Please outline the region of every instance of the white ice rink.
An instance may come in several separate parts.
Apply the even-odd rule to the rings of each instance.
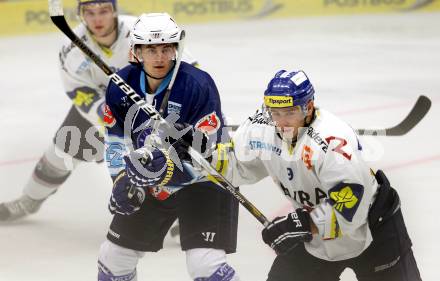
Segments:
[[[431,111],[408,135],[401,137],[377,137],[363,138],[370,149],[371,167],[383,168],[400,195],[407,227],[414,244],[413,249],[424,281],[439,281],[440,147],[439,143],[440,99],[440,14],[402,14],[336,17],[270,21],[247,21],[221,24],[187,25],[187,45],[216,81],[222,97],[224,111],[235,124],[241,122],[261,103],[263,90],[271,77],[279,69],[304,69],[315,86],[317,104],[342,116],[356,128],[385,127],[398,123],[407,113],[420,93],[428,95],[434,101]],[[37,215],[16,223],[0,225],[0,281],[61,281],[96,280],[98,248],[105,236],[111,217],[107,210],[107,201],[111,190],[110,179],[104,165],[88,164],[79,167],[57,194],[51,197]],[[10,200],[19,196],[38,159],[67,113],[70,103],[62,88],[57,69],[57,53],[62,34],[58,32],[53,34],[0,39],[0,129],[0,201]],[[265,279],[274,255],[260,239],[261,225],[241,207],[238,244],[238,253],[229,256],[229,260],[244,280],[260,281]],[[188,280],[184,255],[172,240],[167,238],[164,251],[147,255],[138,266],[139,280]],[[242,192],[269,217],[288,211],[287,202],[268,179],[253,186],[242,187]],[[342,276],[342,280],[356,280],[353,273],[347,269]]]

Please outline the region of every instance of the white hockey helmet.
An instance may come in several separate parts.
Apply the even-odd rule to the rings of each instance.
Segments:
[[[143,14],[138,18],[133,27],[130,34],[131,40],[131,45],[134,51],[137,45],[146,45],[161,44],[172,43],[179,44],[184,38],[184,31],[180,28],[169,14],[165,13],[150,13],[146,14]]]

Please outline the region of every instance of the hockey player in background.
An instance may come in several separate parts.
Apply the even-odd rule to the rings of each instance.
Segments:
[[[161,149],[153,150],[152,144],[177,144],[180,138],[171,134],[165,139],[162,128],[157,126],[117,85],[110,83],[106,95],[106,136],[107,162],[114,184],[109,206],[110,211],[114,214],[107,236],[107,240],[101,245],[98,261],[98,281],[125,280],[137,280],[136,269],[138,261],[148,252],[157,252],[162,248],[165,235],[175,219],[179,217],[181,244],[182,250],[186,252],[187,269],[192,280],[229,281],[239,280],[235,270],[226,262],[226,254],[235,252],[236,247],[238,212],[238,204],[233,197],[202,176],[184,160],[180,167],[174,164],[172,150]],[[209,74],[184,62],[180,63],[180,57],[183,47],[183,32],[167,13],[142,14],[134,25],[131,35],[134,57],[138,62],[122,69],[118,73],[144,100],[159,111],[163,108],[163,117],[168,120],[191,125],[194,131],[212,136],[209,141],[217,142],[216,133],[222,130],[224,123],[218,91],[214,81]],[[152,166],[160,166],[159,170],[151,170]],[[135,196],[131,197],[131,190],[135,190]],[[143,161],[138,161],[139,156],[144,156]],[[176,74],[174,82],[172,74]],[[162,173],[164,166],[167,170]]]
[[[262,232],[263,241],[278,253],[268,275],[269,281],[336,281],[345,268],[351,268],[359,280],[390,281],[415,281],[422,280],[411,248],[412,244],[403,221],[399,197],[382,171],[373,172],[362,159],[362,145],[357,135],[350,126],[328,111],[315,107],[313,86],[303,71],[289,72],[282,70],[270,81],[264,95],[264,107],[239,127],[230,143],[219,144],[213,155],[213,167],[222,167],[219,171],[235,185],[252,184],[270,175],[292,203],[295,210],[284,217],[275,218]],[[176,146],[181,155],[189,147],[180,142],[181,146]]]
[[[38,162],[30,179],[24,188],[23,193],[18,199],[0,204],[0,221],[10,221],[19,219],[38,211],[44,201],[58,189],[68,178],[78,165],[85,162],[102,162],[104,149],[102,133],[98,132],[98,128],[103,126],[104,106],[104,94],[109,80],[106,74],[98,67],[72,43],[67,38],[59,53],[60,70],[63,85],[66,93],[73,103],[68,113],[53,139],[53,143],[48,148]],[[130,51],[130,41],[129,32],[137,17],[118,15],[116,0],[78,0],[78,13],[81,23],[74,31],[83,41],[113,69],[117,70],[127,65]],[[184,60],[192,64],[197,64],[186,52]]]

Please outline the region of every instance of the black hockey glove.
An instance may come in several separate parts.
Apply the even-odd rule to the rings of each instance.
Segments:
[[[139,187],[132,186],[124,170],[118,174],[114,182],[112,193],[108,207],[110,212],[113,214],[117,213],[123,215],[129,215],[139,210],[142,204],[145,199],[145,190]]]
[[[191,165],[189,165],[177,155],[172,159],[170,156],[170,150],[161,149],[156,148],[150,153],[147,149],[139,149],[131,153],[130,157],[125,155],[124,159],[126,164],[126,171],[131,185],[144,188],[146,187],[163,186],[178,186],[190,182],[198,177],[198,174]],[[180,162],[181,166],[182,164],[183,171],[175,164]]]
[[[272,248],[274,249],[277,254],[286,254],[300,243],[305,242],[309,242],[312,240],[312,236],[310,224],[310,214],[304,209],[296,209],[296,211],[289,214],[287,216],[275,218],[268,226],[263,229],[262,234],[263,241]]]
[[[194,130],[194,129],[190,124],[184,123],[175,123],[174,126],[178,131],[188,130],[189,131],[180,138],[181,139],[176,140],[171,137],[168,139],[164,139],[174,146],[178,154],[182,157],[182,154],[186,154],[188,150],[189,146],[190,146],[201,153],[205,153],[206,151],[207,145],[209,141],[208,136],[204,133],[198,130]],[[185,158],[190,159],[190,157],[188,156]]]

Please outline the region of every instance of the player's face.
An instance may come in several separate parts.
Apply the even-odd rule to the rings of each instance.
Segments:
[[[283,135],[283,138],[292,139],[296,138],[298,132],[298,128],[305,126],[305,114],[300,106],[293,106],[295,107],[275,108],[272,107],[268,109],[272,119],[280,133]]]
[[[140,54],[144,63],[144,68],[146,72],[150,75],[154,77],[163,77],[170,71],[174,64],[174,61],[176,57],[176,48],[174,44],[157,44],[155,45],[141,45]]]
[[[98,37],[104,37],[110,35],[115,29],[115,22],[113,6],[111,3],[101,3],[99,4],[89,4],[83,6],[81,14],[87,26],[94,36]]]

